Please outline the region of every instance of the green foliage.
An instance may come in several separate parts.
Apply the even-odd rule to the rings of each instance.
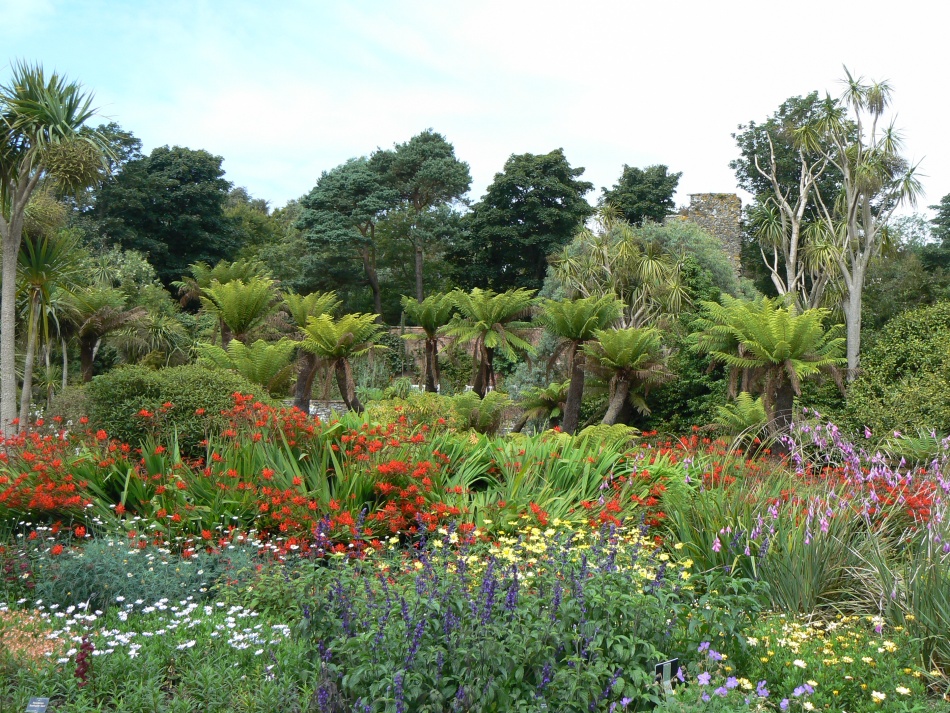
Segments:
[[[215,316],[231,336],[242,341],[255,329],[261,326],[270,314],[274,312],[278,304],[273,281],[265,277],[253,277],[246,282],[240,279],[235,279],[223,284],[214,280],[202,291],[201,298],[202,307],[209,313]]]
[[[790,420],[793,394],[801,394],[801,381],[844,365],[844,338],[840,336],[840,325],[826,330],[823,323],[829,310],[819,308],[799,311],[792,307],[783,307],[781,301],[765,298],[751,302],[722,295],[722,303],[704,302],[705,313],[696,323],[695,348],[731,369],[731,390],[734,394],[737,375],[744,372],[744,380],[751,380],[761,394],[768,419],[776,430],[784,428]]]
[[[230,342],[226,350],[216,345],[202,343],[198,345],[199,356],[206,366],[233,370],[252,383],[262,386],[273,397],[285,396],[293,375],[294,364],[291,359],[297,344],[293,340],[285,338],[275,343],[258,340],[248,346],[235,339]]]
[[[552,260],[552,279],[568,297],[612,296],[624,302],[623,326],[640,326],[654,323],[681,312],[692,300],[681,278],[682,260],[654,238],[646,239],[647,232],[635,228],[617,215],[616,208],[604,206],[599,209],[595,228],[579,230],[572,239]],[[667,230],[661,227],[660,234],[665,235]],[[650,228],[649,233],[655,233],[656,229]]]
[[[367,353],[385,330],[385,326],[376,322],[377,314],[348,314],[336,319],[327,314],[308,317],[304,331],[305,337],[301,347],[331,362],[361,355]]]
[[[201,261],[211,264],[233,258],[239,249],[233,225],[223,212],[231,184],[223,178],[222,158],[201,150],[165,146],[154,149],[149,156],[130,160],[114,178],[106,182],[97,194],[95,216],[110,241],[146,254],[165,285],[180,279],[191,264]]]
[[[856,427],[867,426],[880,435],[895,430],[911,433],[933,429],[942,434],[950,433],[950,391],[947,386],[950,375],[950,356],[946,347],[950,340],[950,302],[941,302],[931,306],[912,310],[897,317],[886,325],[862,358],[860,376],[849,386],[847,407],[852,422]]]
[[[592,183],[579,180],[585,169],[571,167],[561,148],[545,155],[524,154],[511,156],[479,202],[474,205],[469,218],[469,232],[456,246],[451,258],[456,270],[456,280],[461,285],[502,290],[514,288],[540,289],[547,271],[547,256],[562,249],[593,211],[583,196],[594,188]]]
[[[321,671],[334,683],[331,689],[343,701],[365,700],[371,710],[450,710],[454,699],[468,712],[557,710],[563,713],[616,710],[622,698],[639,709],[656,702],[659,694],[653,686],[653,665],[667,656],[684,655],[705,635],[731,638],[752,620],[756,610],[748,582],[745,591],[721,591],[708,599],[656,572],[655,553],[647,546],[605,534],[532,536],[529,529],[520,533],[525,542],[511,538],[507,551],[516,559],[524,554],[542,563],[530,581],[521,576],[519,567],[503,558],[487,557],[477,568],[466,562],[471,550],[449,548],[449,536],[431,538],[437,543],[424,548],[424,565],[415,576],[387,579],[375,575],[375,571],[334,562],[307,575],[315,594],[307,601],[311,614],[299,628],[308,641],[333,650],[333,658],[321,664]],[[718,618],[705,631],[694,623],[705,608],[716,609]],[[373,626],[357,629],[350,622],[373,621]],[[727,610],[736,618],[718,616]]]
[[[486,393],[484,398],[480,398],[474,391],[467,391],[452,397],[452,404],[461,425],[479,433],[492,435],[497,434],[503,424],[507,412],[512,405],[510,398],[505,394],[493,391]]]
[[[199,552],[188,559],[154,549],[137,549],[125,539],[120,541],[104,537],[91,539],[79,549],[68,549],[58,558],[39,557],[31,569],[37,581],[33,596],[48,605],[58,605],[63,608],[88,603],[91,610],[105,610],[117,605],[117,596],[129,602],[140,600],[152,603],[162,599],[178,602],[190,597],[199,601],[213,597],[215,587],[224,576],[233,581],[241,570],[245,579],[248,570],[256,558],[249,547],[236,547],[224,553],[210,554]]]
[[[682,173],[668,173],[668,167],[664,165],[653,165],[643,169],[624,164],[620,180],[610,189],[604,188],[601,202],[615,206],[621,213],[624,219],[631,224],[639,226],[647,222],[662,223],[675,207],[673,197]]]
[[[761,397],[755,398],[747,392],[740,392],[734,401],[718,408],[717,413],[717,425],[727,434],[731,436],[747,433],[754,436],[766,425],[767,419]]]
[[[90,409],[89,416],[94,427],[104,429],[112,437],[135,445],[162,429],[166,434],[175,429],[182,453],[195,455],[205,452],[201,442],[212,432],[226,428],[226,422],[220,413],[233,407],[232,394],[236,392],[259,395],[264,402],[268,401],[260,387],[229,371],[207,369],[196,364],[157,370],[136,366],[121,367],[97,377],[88,385],[86,393]],[[139,415],[145,409],[151,416]],[[167,403],[173,404],[169,409],[162,406]]]

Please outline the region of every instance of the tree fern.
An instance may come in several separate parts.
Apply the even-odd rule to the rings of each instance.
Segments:
[[[259,340],[248,346],[235,339],[230,342],[226,350],[216,345],[204,343],[198,346],[200,359],[207,364],[236,371],[250,381],[265,387],[272,396],[285,396],[293,371],[292,354],[297,345],[293,340],[285,338],[275,343]]]
[[[438,363],[438,338],[439,330],[448,324],[455,306],[452,298],[449,294],[431,294],[421,302],[414,298],[403,296],[402,301],[403,310],[408,318],[423,330],[424,336],[410,333],[401,336],[406,340],[425,339],[425,388],[429,393],[438,391],[440,377]]]
[[[472,344],[478,365],[473,389],[479,397],[484,397],[490,385],[494,387],[493,359],[496,352],[513,358],[518,352],[533,353],[534,349],[527,340],[525,331],[531,325],[521,319],[530,315],[534,302],[534,291],[521,288],[500,293],[476,288],[469,293],[458,291],[451,293],[451,300],[459,313],[440,331],[447,335]]]
[[[200,299],[204,310],[217,318],[222,328],[222,342],[225,348],[232,337],[244,341],[250,331],[263,324],[267,317],[275,311],[277,305],[273,279],[262,277],[252,277],[247,281],[236,279],[223,284],[214,279],[209,286],[203,290]]]

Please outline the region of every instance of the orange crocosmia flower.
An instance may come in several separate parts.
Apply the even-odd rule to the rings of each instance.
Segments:
[[[61,555],[64,549],[61,544],[57,544],[52,547],[51,552],[51,556],[56,556]]]

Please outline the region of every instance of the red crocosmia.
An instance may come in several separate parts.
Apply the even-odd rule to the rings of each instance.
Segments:
[[[206,411],[204,408],[199,408],[195,410],[195,415],[200,416],[204,415]]]
[[[210,540],[212,538],[213,534],[210,530],[206,529],[202,529],[201,534],[202,538],[206,540]]]
[[[176,513],[172,515],[171,520],[177,523],[177,522],[181,522],[182,518],[180,514]]]
[[[102,429],[100,429],[96,431],[95,438],[100,441],[105,440],[108,438],[106,431]]]
[[[60,544],[55,544],[50,551],[52,556],[57,556],[61,554],[65,548]]]
[[[262,477],[266,480],[271,480],[276,472],[269,468],[264,468],[262,471]]]
[[[157,511],[156,516],[157,519],[163,519],[167,516],[167,512],[166,509],[162,508]]]
[[[86,528],[80,525],[74,529],[74,533],[77,538],[81,538],[85,537],[86,533]]]
[[[117,515],[122,515],[126,510],[125,506],[120,503],[115,506],[115,511]]]
[[[183,481],[177,481],[176,484],[176,488],[179,490],[183,490],[187,489],[187,484]]]

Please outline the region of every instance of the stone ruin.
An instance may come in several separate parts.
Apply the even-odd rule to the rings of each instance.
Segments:
[[[740,274],[740,259],[741,237],[740,225],[741,213],[741,200],[736,194],[726,193],[700,193],[690,195],[690,204],[673,219],[687,220],[695,224],[720,241],[726,254],[733,266],[736,274]]]

